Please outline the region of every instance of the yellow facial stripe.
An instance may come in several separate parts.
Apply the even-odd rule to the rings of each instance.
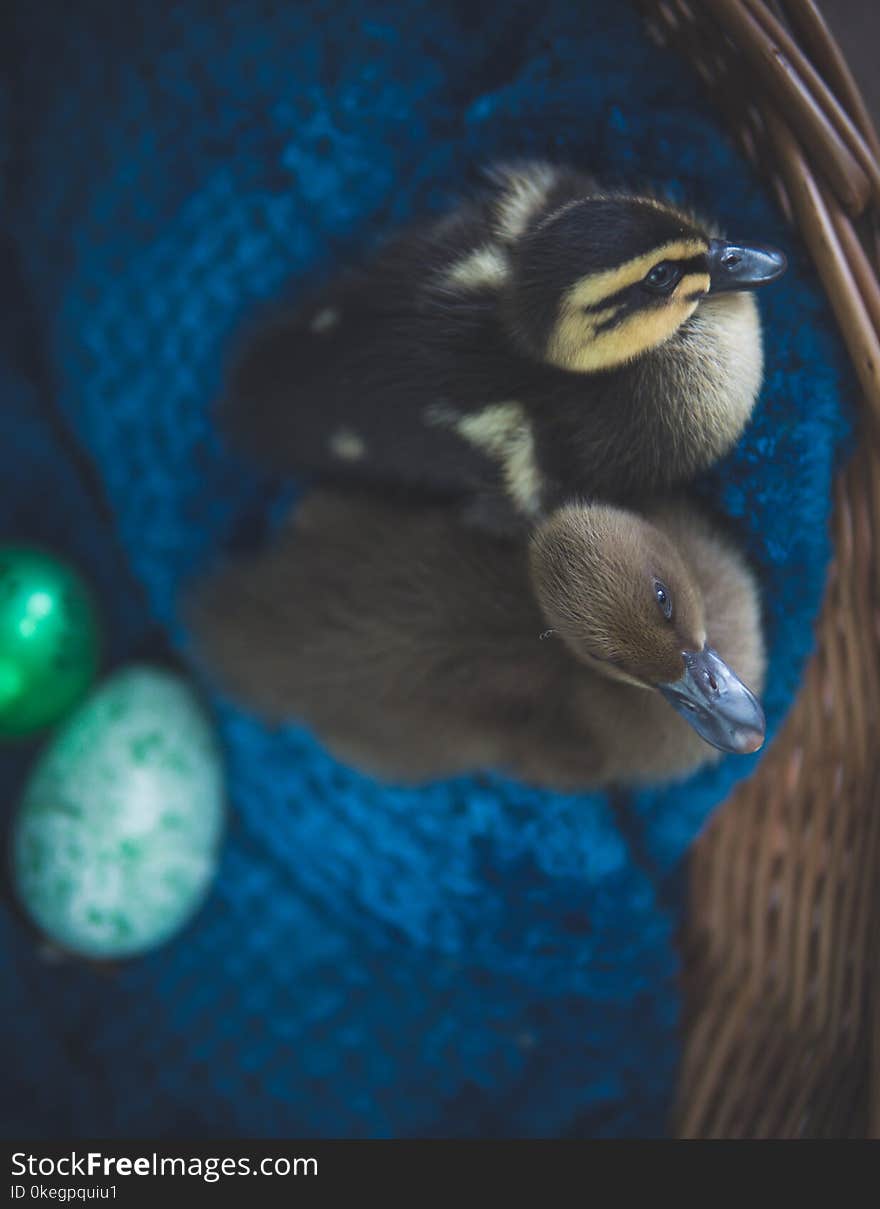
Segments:
[[[564,309],[549,343],[547,353],[548,360],[561,368],[576,372],[592,372],[621,365],[669,339],[696,309],[699,299],[689,300],[688,296],[695,293],[705,294],[709,286],[708,273],[688,273],[680,282],[671,296],[656,305],[633,311],[617,325],[604,331],[597,330],[621,309],[615,305],[585,314],[579,309]]]
[[[689,273],[683,277],[666,300],[660,300],[659,306],[638,308],[639,316],[646,312],[685,301],[688,295],[698,292],[703,295],[708,292],[710,278],[706,273]],[[597,335],[601,335],[600,329],[621,311],[623,303],[613,303],[606,307],[586,312],[578,311],[577,315],[584,320],[584,332],[588,330]]]
[[[620,303],[596,310],[583,315],[585,330],[588,328],[593,333],[604,324],[614,318],[619,312],[621,308]]]
[[[700,240],[683,240],[669,242],[613,268],[583,278],[574,284],[566,294],[563,301],[563,309],[568,307],[582,309],[642,280],[654,265],[664,260],[680,260],[707,253],[707,244]]]
[[[581,363],[582,367],[595,369],[620,365],[632,359],[648,349],[655,347],[669,339],[694,310],[697,303],[684,304],[680,303],[649,312],[637,312],[629,316],[616,327],[599,334],[585,349],[586,356]]]

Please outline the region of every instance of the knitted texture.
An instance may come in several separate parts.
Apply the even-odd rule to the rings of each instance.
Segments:
[[[536,155],[573,163],[617,182],[659,186],[721,220],[730,235],[779,243],[792,253],[788,276],[760,297],[766,332],[766,384],[755,416],[739,448],[698,487],[734,521],[762,578],[770,661],[765,702],[771,736],[797,688],[825,575],[830,482],[848,431],[844,358],[807,256],[718,126],[684,63],[647,43],[631,10],[594,0],[517,3],[404,0],[192,0],[121,6],[113,0],[7,5],[0,19],[0,194],[8,324],[0,342],[0,515],[4,532],[53,544],[90,574],[106,607],[111,661],[129,657],[156,629],[184,661],[189,642],[176,613],[180,585],[224,546],[270,518],[281,491],[242,466],[213,430],[212,412],[230,342],[263,306],[322,280],[407,220],[450,206],[489,158]],[[46,962],[14,908],[0,915],[8,1009],[3,1040],[4,1131],[42,1135],[367,1135],[643,1134],[660,1132],[675,1080],[677,1016],[674,885],[687,844],[754,759],[730,758],[683,786],[622,797],[544,794],[496,776],[467,777],[415,790],[383,787],[337,764],[297,725],[270,731],[232,701],[211,699],[227,759],[232,822],[219,879],[206,908],[180,938],[155,954],[109,970]],[[30,756],[30,748],[3,755],[4,800],[15,802]]]

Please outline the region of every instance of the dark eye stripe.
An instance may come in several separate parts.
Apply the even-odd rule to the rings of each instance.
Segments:
[[[587,314],[602,310],[611,305],[617,305],[622,303],[632,296],[637,288],[639,283],[627,286],[613,293],[604,296],[594,303],[586,305],[581,309]]]
[[[700,254],[686,259],[675,262],[681,267],[684,276],[695,273],[701,273],[708,274],[708,261],[705,255]]]
[[[586,305],[581,309],[586,314],[604,309],[609,306],[622,304],[638,293],[641,300],[639,306],[645,306],[644,297],[640,288],[641,282],[635,282],[599,299],[594,303]],[[680,268],[683,277],[694,273],[708,274],[708,263],[705,255],[700,254],[686,259],[671,260],[667,263]]]
[[[595,335],[601,334],[618,326],[633,311],[634,307],[622,305],[618,309],[617,313],[606,320],[596,325],[594,332]]]

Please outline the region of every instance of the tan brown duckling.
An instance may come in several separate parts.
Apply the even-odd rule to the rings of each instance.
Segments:
[[[692,214],[651,196],[601,190],[595,181],[567,167],[527,162],[490,170],[485,188],[444,218],[415,227],[387,244],[361,269],[253,333],[230,372],[222,415],[233,440],[265,465],[284,473],[316,473],[341,481],[410,487],[461,503],[473,523],[501,532],[514,532],[573,497],[625,501],[687,481],[732,449],[752,411],[762,379],[761,327],[751,290],[780,276],[787,262],[781,252],[754,244],[732,244]]]
[[[765,727],[761,707],[739,676],[760,691],[765,668],[756,582],[739,554],[694,507],[680,503],[653,509],[646,519],[613,506],[566,505],[537,527],[530,541],[498,541],[459,525],[449,508],[427,506],[405,509],[366,495],[318,492],[306,500],[270,549],[220,570],[196,589],[188,609],[202,657],[221,684],[272,719],[301,719],[339,759],[387,780],[412,782],[493,767],[537,784],[562,789],[659,780],[684,775],[726,751],[752,752],[761,746]]]

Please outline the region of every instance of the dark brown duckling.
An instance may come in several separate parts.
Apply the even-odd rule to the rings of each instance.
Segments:
[[[730,243],[689,213],[649,196],[603,192],[593,180],[570,169],[531,162],[491,170],[487,189],[445,218],[400,235],[363,268],[253,335],[232,368],[221,416],[234,440],[273,470],[377,484],[397,484],[465,502],[475,523],[510,532],[572,498],[595,497],[620,502],[688,480],[730,451],[752,412],[762,378],[761,328],[751,288],[779,277],[786,265],[782,253],[756,245]]]
[[[693,506],[681,504],[655,508],[646,519],[613,506],[566,505],[537,527],[530,541],[498,541],[458,524],[451,509],[428,505],[403,509],[366,495],[319,492],[306,500],[270,549],[223,568],[197,588],[188,606],[198,649],[219,683],[273,720],[300,719],[342,760],[391,782],[415,782],[480,769],[502,769],[535,784],[562,790],[676,778],[718,758],[718,750],[749,752],[759,749],[765,732],[761,707],[743,680],[760,690],[765,670],[757,584],[739,554]]]

